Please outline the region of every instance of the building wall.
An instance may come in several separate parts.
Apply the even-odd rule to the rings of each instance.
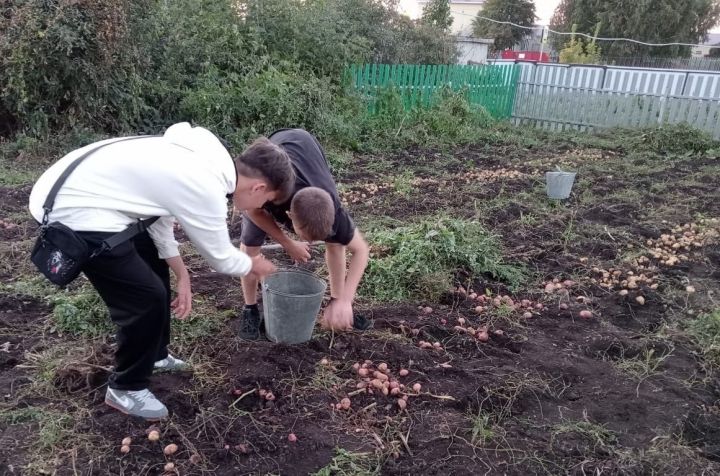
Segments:
[[[472,33],[472,22],[478,13],[482,8],[484,1],[477,2],[451,2],[451,10],[453,17],[453,23],[451,27],[453,34],[464,34],[468,35]]]
[[[456,41],[459,53],[457,63],[460,64],[469,64],[486,63],[488,56],[488,43],[482,43],[476,40],[458,38]]]

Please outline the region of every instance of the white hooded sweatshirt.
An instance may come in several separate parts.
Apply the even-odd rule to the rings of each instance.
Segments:
[[[234,276],[245,276],[251,269],[251,259],[231,244],[227,224],[227,194],[234,193],[237,178],[232,159],[220,141],[208,130],[185,123],[179,123],[170,127],[162,137],[150,137],[120,142],[102,148],[85,159],[69,176],[57,195],[49,220],[58,221],[76,231],[119,232],[137,220],[158,216],[162,217],[148,229],[159,251],[159,257],[164,259],[180,255],[173,232],[173,224],[176,219],[198,251],[217,272]],[[31,192],[29,203],[30,212],[36,220],[42,221],[43,203],[56,180],[72,161],[87,151],[118,139],[110,139],[89,145],[68,154],[53,165],[38,179]]]

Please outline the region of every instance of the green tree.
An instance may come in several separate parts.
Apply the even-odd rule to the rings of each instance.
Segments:
[[[451,27],[453,20],[449,3],[449,0],[431,0],[423,7],[422,18],[421,16],[422,23],[433,26],[442,30],[447,31]]]
[[[720,19],[720,0],[642,0],[631,2],[624,0],[562,0],[555,12],[550,26],[555,30],[568,32],[573,24],[578,24],[578,32],[589,34],[598,22],[603,23],[599,35],[605,37],[628,38],[650,43],[700,43],[705,37],[707,33]],[[620,56],[688,56],[691,48],[681,46],[651,47],[623,41],[603,43],[603,55],[607,57]]]
[[[601,51],[594,38],[588,41],[576,38],[575,31],[577,26],[573,24],[571,39],[560,52],[559,57],[560,63],[573,64],[596,64],[600,62],[601,56]],[[599,23],[595,30],[595,37],[600,28]]]
[[[494,39],[494,50],[509,49],[531,33],[531,30],[505,24],[500,24],[488,21],[480,17],[503,21],[508,21],[523,26],[530,27],[534,25],[536,19],[534,2],[530,0],[488,0],[473,21],[473,32],[476,37]]]

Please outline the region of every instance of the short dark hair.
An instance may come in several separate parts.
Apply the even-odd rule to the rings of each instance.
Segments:
[[[332,199],[329,193],[322,189],[315,187],[307,187],[297,192],[292,199],[290,210],[292,214],[294,224],[302,228],[304,232],[310,240],[325,240],[330,236],[335,218],[335,207]]]
[[[288,155],[284,149],[264,137],[260,137],[251,143],[235,161],[236,169],[239,175],[265,180],[273,191],[277,192],[276,202],[281,203],[289,199],[294,191],[295,183],[295,174]]]

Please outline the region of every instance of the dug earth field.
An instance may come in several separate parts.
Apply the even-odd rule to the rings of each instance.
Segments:
[[[153,376],[152,391],[171,409],[170,419],[153,427],[112,410],[103,403],[105,381],[113,362],[113,336],[102,304],[82,278],[67,291],[56,291],[42,282],[27,259],[36,228],[25,210],[32,180],[3,181],[0,190],[0,465],[3,474],[316,474],[320,475],[493,474],[720,474],[720,351],[717,344],[720,333],[720,161],[713,149],[668,155],[634,133],[591,136],[522,132],[491,142],[444,148],[411,147],[380,154],[353,154],[338,177],[342,198],[372,244],[372,257],[357,309],[374,320],[374,328],[363,333],[330,334],[317,330],[309,343],[293,346],[241,341],[237,336],[242,297],[239,281],[212,272],[186,242],[182,248],[193,278],[195,310],[191,320],[174,323],[172,350],[192,362],[195,372]],[[547,199],[543,174],[558,167],[578,173],[572,194],[566,202]],[[322,250],[315,251],[313,268],[324,275]]]

